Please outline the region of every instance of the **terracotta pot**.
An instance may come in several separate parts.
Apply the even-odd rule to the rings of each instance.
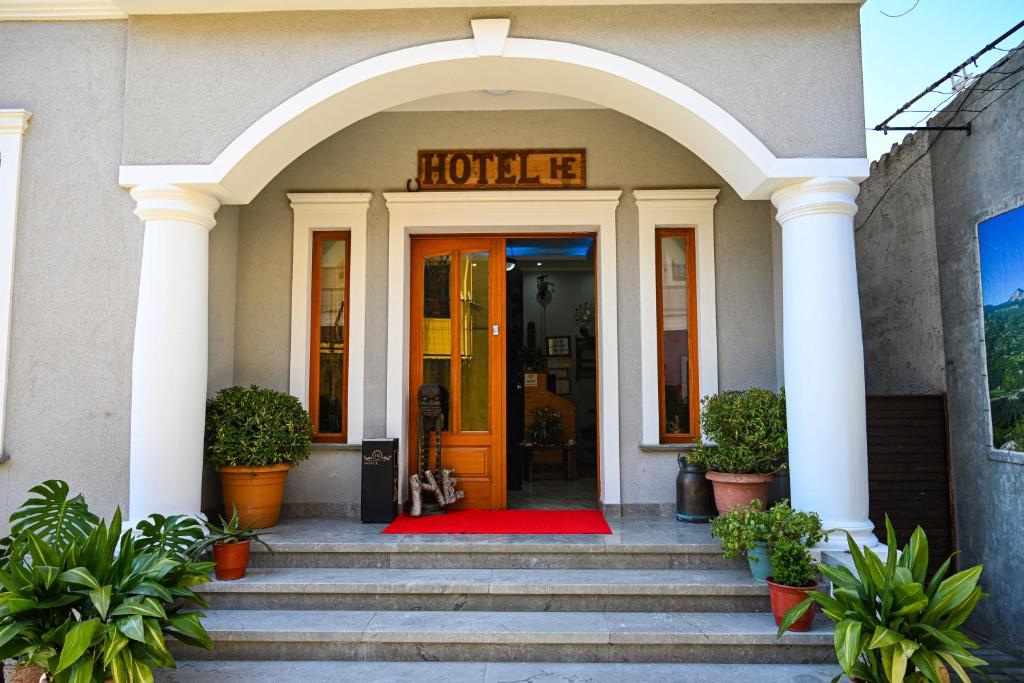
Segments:
[[[225,516],[230,516],[233,509],[237,509],[241,525],[262,528],[276,525],[280,518],[280,513],[288,472],[295,465],[289,464],[281,464],[263,467],[245,467],[223,466],[216,468],[221,478],[225,512]]]
[[[244,578],[249,560],[251,540],[234,543],[215,543],[213,547],[213,557],[215,564],[215,575],[218,580],[227,581]]]
[[[4,660],[3,673],[5,683],[39,683],[40,679],[44,676],[44,670],[40,667],[32,665],[25,665],[13,659]]]
[[[811,586],[801,587],[791,587],[776,583],[772,579],[772,577],[768,577],[767,582],[769,586],[771,607],[777,626],[781,625],[782,620],[786,612],[806,599],[808,593],[817,590],[819,584],[815,581]],[[816,603],[812,603],[810,607],[801,618],[789,627],[789,631],[809,631],[815,615]]]
[[[755,499],[760,499],[763,503],[767,502],[769,482],[774,479],[774,475],[748,474],[737,474],[708,471],[704,476],[713,482],[715,501],[719,513],[723,514],[738,507],[744,507],[748,505]]]

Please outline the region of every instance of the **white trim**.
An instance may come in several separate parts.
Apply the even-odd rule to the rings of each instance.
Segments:
[[[633,194],[638,210],[639,241],[641,385],[642,443],[656,444],[660,443],[657,330],[656,229],[667,227],[691,227],[695,229],[696,253],[698,362],[699,371],[698,382],[701,396],[718,393],[718,359],[714,236],[714,210],[719,189],[695,189],[691,190],[634,190]]]
[[[0,109],[0,463],[5,459],[3,450],[5,429],[7,387],[15,258],[17,232],[18,200],[23,142],[31,114],[25,110]]]
[[[117,19],[135,15],[227,13],[285,11],[312,11],[434,8],[439,7],[480,7],[494,5],[490,0],[117,0],[110,2],[87,0],[63,0],[57,3],[43,0],[29,1],[0,0],[0,20],[62,20],[85,19]],[[809,3],[862,4],[864,0],[505,0],[501,6],[532,6],[543,5],[566,6],[657,4],[675,5],[704,4],[758,4],[777,3],[804,4]]]
[[[543,191],[444,192],[426,193],[384,193],[389,215],[387,393],[387,435],[400,437],[400,487],[404,498],[408,444],[403,437],[407,434],[409,394],[408,377],[409,335],[410,234],[475,233],[521,233],[563,231],[595,232],[598,236],[597,290],[598,310],[598,348],[601,485],[602,501],[607,504],[621,503],[617,329],[616,226],[615,214],[622,191]]]
[[[706,162],[745,199],[767,199],[775,189],[815,176],[840,176],[862,179],[868,175],[868,160],[863,158],[777,158],[760,140],[728,112],[687,85],[638,62],[600,50],[566,42],[507,37],[500,56],[479,56],[477,40],[469,38],[432,43],[393,51],[353,64],[303,89],[261,117],[238,136],[209,164],[185,165],[127,165],[120,168],[120,183],[127,187],[145,183],[173,184],[213,193],[225,203],[248,203],[266,184],[298,156],[337,131],[368,116],[419,99],[454,92],[493,90],[525,90],[566,95],[619,111],[658,130],[685,146]]]
[[[348,371],[346,437],[347,443],[356,444],[362,442],[364,409],[363,400],[365,361],[366,268],[367,213],[372,195],[368,193],[288,193],[293,211],[293,250],[289,392],[298,398],[307,409],[309,405],[310,328],[312,235],[316,230],[346,230],[350,232],[348,276]]]

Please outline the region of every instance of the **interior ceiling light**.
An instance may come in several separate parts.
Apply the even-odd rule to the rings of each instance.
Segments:
[[[484,91],[493,96],[501,96],[506,94],[510,91],[507,89],[488,89]]]
[[[538,261],[536,265],[538,266],[542,266],[543,265],[542,262]]]
[[[510,257],[506,257],[506,271],[512,271],[516,267],[517,263],[515,258]]]

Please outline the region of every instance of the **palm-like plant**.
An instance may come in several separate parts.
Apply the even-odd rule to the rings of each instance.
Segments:
[[[813,591],[804,602],[787,612],[779,628],[779,636],[816,602],[824,614],[835,623],[834,642],[839,663],[845,675],[871,683],[924,683],[948,683],[951,669],[963,680],[970,681],[968,673],[987,663],[970,652],[979,646],[958,630],[984,595],[978,585],[982,564],[947,577],[952,556],[928,579],[928,543],[924,531],[918,526],[900,553],[892,525],[886,518],[888,556],[884,563],[869,549],[860,550],[850,536],[848,544],[859,578],[846,568],[819,564],[818,569],[833,583],[833,595]]]
[[[134,542],[135,552],[151,552],[170,553],[181,559],[192,557],[192,548],[205,537],[205,533],[202,524],[193,517],[178,515],[165,516],[155,513],[136,525],[136,537]]]

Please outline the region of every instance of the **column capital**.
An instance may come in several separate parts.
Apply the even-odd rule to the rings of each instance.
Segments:
[[[771,200],[777,211],[777,220],[781,224],[798,217],[817,214],[844,214],[853,217],[857,211],[856,198],[859,192],[859,185],[848,178],[836,177],[818,177],[785,186],[772,194]]]
[[[173,185],[141,185],[132,189],[130,195],[138,203],[134,212],[142,221],[165,220],[183,221],[201,225],[210,230],[216,225],[215,214],[220,206],[220,201],[212,195],[203,192],[181,188]]]
[[[23,135],[27,129],[31,115],[29,112],[19,109],[0,109],[0,134],[12,134]]]

